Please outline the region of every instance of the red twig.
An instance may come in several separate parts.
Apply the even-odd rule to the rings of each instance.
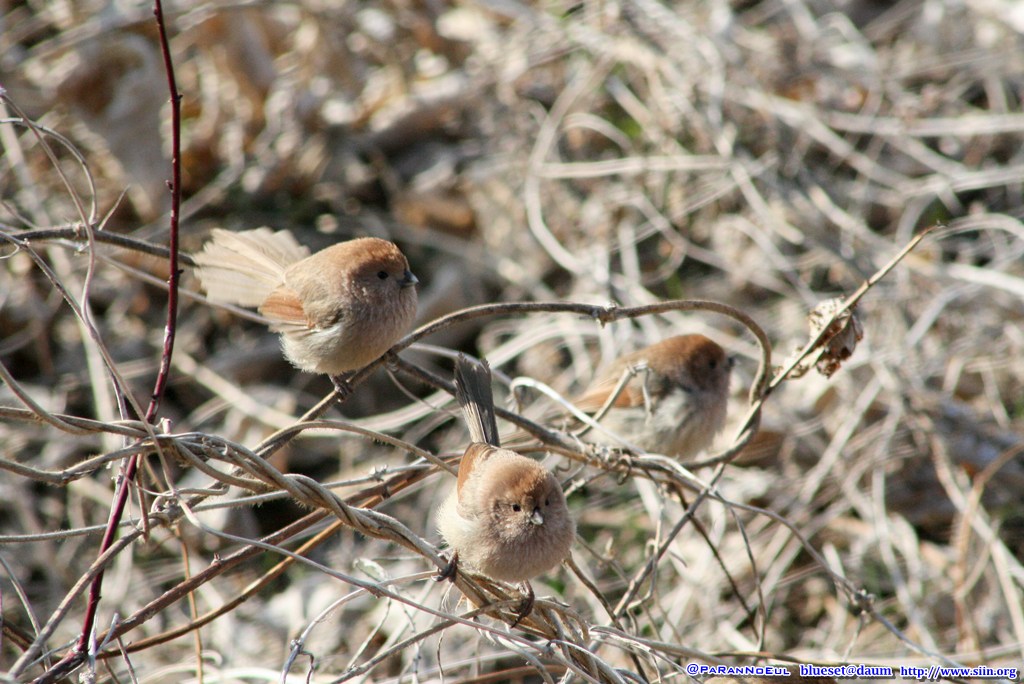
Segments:
[[[180,112],[181,96],[177,89],[173,64],[162,9],[161,0],[155,0],[154,13],[159,30],[161,48],[170,93],[172,132],[172,179],[170,183],[170,189],[172,197],[170,213],[168,298],[167,321],[161,363],[146,416],[146,422],[152,422],[156,415],[169,376],[175,336],[178,305],[178,288],[180,272],[178,258],[179,214],[181,198],[180,125]]]
[[[168,304],[165,334],[160,366],[145,417],[146,422],[153,422],[158,412],[159,404],[168,380],[175,337],[178,305],[178,283],[179,279],[178,246],[181,171],[180,166],[180,106],[181,96],[177,89],[172,59],[164,19],[161,0],[154,0],[154,13],[159,33],[160,43],[170,94],[172,125],[172,179],[169,184],[172,197],[170,213]],[[100,549],[101,556],[112,545],[127,503],[130,486],[138,469],[139,455],[132,455],[118,476],[115,498]],[[96,575],[90,587],[86,612],[81,633],[75,649],[64,658],[79,658],[87,652],[101,594],[103,571]]]

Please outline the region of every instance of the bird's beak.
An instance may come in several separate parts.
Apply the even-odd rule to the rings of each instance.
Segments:
[[[530,518],[530,522],[535,525],[542,525],[544,521],[543,517],[540,511],[539,507],[534,509]]]
[[[409,270],[405,270],[403,279],[399,282],[402,288],[410,287],[415,285],[419,282],[417,277]]]

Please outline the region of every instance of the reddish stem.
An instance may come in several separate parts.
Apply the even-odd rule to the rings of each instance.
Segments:
[[[168,302],[164,342],[159,370],[145,417],[146,422],[153,422],[157,416],[160,400],[165,390],[169,375],[176,331],[179,275],[178,252],[179,214],[181,196],[180,131],[180,108],[181,96],[178,92],[162,8],[161,0],[154,0],[154,13],[159,33],[161,49],[170,93],[172,125],[172,179],[169,184],[172,197],[170,214]],[[113,542],[127,503],[130,489],[138,468],[139,455],[132,455],[118,476],[115,496],[100,549],[100,556],[110,547]],[[86,654],[99,604],[104,573],[99,571],[90,586],[85,617],[77,645],[70,656]]]

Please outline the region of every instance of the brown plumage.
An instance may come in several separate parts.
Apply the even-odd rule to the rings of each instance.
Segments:
[[[692,334],[672,337],[621,357],[599,375],[574,403],[586,413],[596,413],[608,402],[626,372],[634,372],[598,423],[631,444],[646,451],[687,459],[706,448],[725,422],[732,362],[718,344],[703,335]],[[590,430],[585,439],[611,445],[620,445],[618,441],[596,430]]]
[[[533,460],[499,446],[490,381],[490,372],[485,364],[476,364],[460,356],[456,366],[456,396],[465,416],[473,440],[461,459],[456,487],[439,508],[436,518],[439,531],[456,555],[460,566],[464,564],[486,577],[509,582],[524,582],[555,567],[569,555],[576,528],[559,484],[553,475]]]
[[[335,244],[312,255],[287,232],[262,228],[236,233],[216,228],[203,251],[195,256],[198,275],[210,301],[258,308],[273,331],[281,334],[284,354],[293,365],[304,371],[336,375],[360,368],[380,357],[410,328],[416,315],[417,294],[414,285],[418,282],[401,251],[393,243],[377,238],[360,238]]]

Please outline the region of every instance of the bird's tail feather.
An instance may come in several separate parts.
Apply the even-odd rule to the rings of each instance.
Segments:
[[[490,369],[485,360],[473,361],[460,353],[455,365],[456,398],[463,412],[473,442],[484,443],[500,447],[500,442],[495,413]]]
[[[296,242],[291,233],[285,230],[274,232],[265,227],[237,233],[221,229],[214,229],[211,240],[207,243],[203,251],[195,255],[198,275],[210,301],[253,307],[259,306],[273,290],[282,284],[284,271],[292,264],[309,255],[309,250]]]

